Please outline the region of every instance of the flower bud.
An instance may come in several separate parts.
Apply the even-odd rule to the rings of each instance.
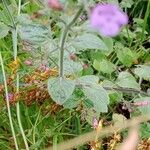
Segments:
[[[47,0],[48,7],[53,9],[56,10],[62,10],[63,8],[63,7],[59,1],[60,0]]]
[[[32,61],[30,60],[25,60],[24,62],[26,65],[31,66],[32,65]]]
[[[86,69],[90,66],[88,64],[84,64],[82,65],[83,69]]]
[[[70,59],[71,60],[75,61],[77,57],[73,52],[72,55],[71,53],[69,57]]]

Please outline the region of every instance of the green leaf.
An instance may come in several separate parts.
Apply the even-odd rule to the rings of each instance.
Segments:
[[[42,25],[33,23],[34,24],[28,24],[19,26],[19,34],[22,40],[28,41],[29,42],[33,44],[37,44],[38,45],[46,41],[48,38],[49,31],[48,28]]]
[[[117,52],[117,56],[118,58],[125,66],[130,67],[132,64],[134,60],[134,55],[131,50],[127,48],[122,48],[124,49],[118,49]]]
[[[79,99],[75,99],[78,97],[74,96],[72,96],[63,104],[64,108],[66,108],[71,109],[77,107],[80,103]]]
[[[140,97],[142,98],[138,98],[133,101],[136,102],[146,102],[144,101],[148,102],[148,105],[143,106],[139,106],[138,108],[142,114],[146,115],[150,115],[150,97]]]
[[[113,42],[112,38],[108,37],[103,37],[103,40],[107,47],[107,51],[105,51],[105,54],[108,55],[112,52],[113,48]]]
[[[85,86],[88,85],[93,85],[98,84],[99,80],[100,79],[96,76],[92,75],[85,75],[87,76],[83,76],[77,79],[77,84],[81,84]]]
[[[71,60],[65,60],[64,63],[64,73],[65,75],[72,74],[82,71],[83,68],[81,63],[80,62],[76,62]]]
[[[0,39],[5,37],[5,35],[6,37],[9,31],[11,29],[3,23],[1,22],[0,22]]]
[[[89,67],[84,69],[83,68],[82,74],[83,76],[88,75],[92,75],[94,72],[92,68],[93,67]]]
[[[26,14],[19,14],[21,15],[17,16],[17,20],[19,24],[24,25],[32,24],[32,21],[30,15]]]
[[[114,71],[115,71],[116,68],[114,64],[109,61],[105,60],[102,60],[100,63],[100,70],[104,73],[110,74]]]
[[[120,4],[122,6],[120,7],[127,8],[132,8],[130,7],[134,4],[133,0],[122,0]]]
[[[95,59],[93,63],[93,67],[97,70],[100,71],[100,65],[99,61]]]
[[[143,78],[147,80],[150,80],[150,66],[140,65],[139,64],[138,69],[137,67],[134,71],[134,73],[140,77],[141,78]]]
[[[90,54],[89,54],[92,60],[95,60],[100,61],[104,59],[106,59],[106,54],[105,56],[104,52],[97,50],[93,51],[95,50],[90,51]]]
[[[83,49],[94,49],[107,50],[107,47],[103,41],[97,36],[93,34],[87,33],[84,34],[79,36],[78,36],[74,39],[72,43],[74,47],[75,47],[80,50]]]
[[[81,100],[81,94],[80,96],[78,95],[79,93],[79,91],[75,91],[73,93],[69,98],[70,99],[66,99],[68,100],[62,105],[66,108],[71,109],[76,107],[80,104]],[[78,94],[76,93],[78,92]]]
[[[75,82],[73,80],[61,78],[51,78],[53,79],[49,79],[48,82],[48,90],[50,95],[55,102],[61,105],[67,101],[68,99],[72,94],[75,88]]]
[[[130,73],[126,72],[121,72],[118,77],[116,81],[117,85],[121,87],[126,88],[138,89],[139,91],[140,87],[138,83],[137,83],[135,79]]]
[[[106,112],[108,111],[108,107],[107,106],[109,103],[109,97],[105,89],[99,85],[94,85],[96,86],[89,86],[91,87],[85,86],[83,87],[83,91],[85,95],[89,99],[93,102],[94,106],[94,110],[98,112]]]

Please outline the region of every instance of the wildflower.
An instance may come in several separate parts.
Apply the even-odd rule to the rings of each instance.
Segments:
[[[50,68],[46,66],[48,65],[42,64],[41,64],[38,69],[39,70],[43,72],[50,70],[48,69]]]
[[[60,4],[59,0],[47,0],[48,7],[49,7],[55,10],[62,10],[63,8],[64,7]]]
[[[32,61],[30,60],[25,60],[24,62],[26,65],[31,66],[32,65]]]
[[[150,104],[148,101],[139,101],[141,102],[136,102],[132,105],[137,106],[146,106]]]
[[[104,3],[102,4],[97,4],[95,8],[93,9],[90,17],[90,21],[91,27],[95,28],[96,29],[100,32],[100,34],[104,36],[108,36],[112,37],[117,35],[120,31],[122,26],[126,25],[128,22],[128,16],[117,6],[113,4],[108,4]]]
[[[98,121],[95,116],[94,118],[93,116],[93,127],[95,130],[98,126]]]
[[[14,97],[14,94],[12,93],[8,93],[8,95],[9,101],[13,101]]]

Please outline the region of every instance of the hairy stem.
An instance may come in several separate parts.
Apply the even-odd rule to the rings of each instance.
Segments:
[[[83,9],[83,5],[82,7],[81,5],[78,11],[72,20],[68,25],[66,25],[64,30],[62,34],[62,37],[60,43],[60,56],[59,61],[60,61],[59,65],[60,63],[59,68],[59,77],[63,77],[63,66],[64,52],[64,47],[65,43],[68,33],[68,32],[73,24],[75,23],[79,16],[80,16]]]

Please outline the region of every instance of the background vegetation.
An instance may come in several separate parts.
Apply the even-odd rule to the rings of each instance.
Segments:
[[[2,0],[0,3],[0,150],[8,149],[31,149],[40,150],[48,147],[54,145],[53,149],[57,149],[57,144],[91,131],[119,124],[123,126],[125,120],[142,115],[150,115],[150,35],[149,37],[150,29],[150,0],[107,0],[103,1],[89,0],[60,0],[63,10],[55,10],[48,7],[46,1],[34,0]],[[129,24],[123,28],[119,35],[113,38],[100,36],[98,33],[89,27],[89,21],[88,17],[92,7],[99,2],[107,2],[116,3],[129,15]],[[120,132],[115,132],[111,135],[105,137],[101,140],[97,138],[94,140],[76,148],[81,150],[90,149],[115,149],[123,140],[127,135],[127,129]],[[137,148],[143,150],[149,149],[150,125],[148,121],[140,125],[140,140]]]

